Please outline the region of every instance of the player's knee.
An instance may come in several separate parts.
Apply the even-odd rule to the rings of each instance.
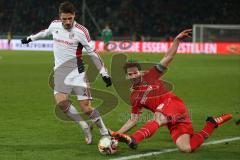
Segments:
[[[191,153],[192,151],[190,145],[184,144],[180,145],[178,145],[179,152],[180,151],[186,153]]]
[[[68,100],[65,100],[60,102],[56,105],[64,112],[67,112],[71,104],[72,103]]]
[[[83,112],[88,115],[90,115],[92,113],[93,109],[92,107],[86,107],[82,108]]]
[[[162,126],[166,124],[167,122],[167,121],[166,117],[162,114],[157,112],[156,114],[155,112],[154,120],[159,124],[157,125]]]
[[[159,124],[157,125],[162,126],[163,124],[160,120],[156,119],[154,120]]]
[[[86,101],[84,101],[80,103],[81,108],[84,113],[88,115],[91,114],[93,109],[90,102]]]

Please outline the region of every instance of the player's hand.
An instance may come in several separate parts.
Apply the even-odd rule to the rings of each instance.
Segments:
[[[177,40],[181,40],[180,41],[186,38],[191,38],[192,30],[193,29],[188,29],[186,30],[185,30],[178,34],[175,39]]]
[[[32,41],[31,38],[28,38],[26,37],[22,39],[21,42],[23,44],[27,44]]]
[[[106,87],[108,87],[112,85],[112,82],[111,77],[107,76],[102,76],[103,81],[106,83]]]

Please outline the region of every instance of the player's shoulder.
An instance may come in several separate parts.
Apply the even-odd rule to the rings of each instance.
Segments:
[[[156,65],[151,68],[145,71],[144,70],[143,76],[147,78],[151,78],[150,74],[151,75],[156,75],[164,73],[164,71],[165,71],[162,67],[161,70],[159,69],[157,65]]]
[[[57,19],[55,20],[54,20],[50,23],[61,23],[61,20]]]
[[[62,24],[61,20],[60,20],[56,19],[58,20],[53,20],[50,24],[50,26],[61,26]]]
[[[149,74],[153,74],[150,72],[153,72],[151,71],[155,69],[152,68],[142,71],[143,77],[148,77]]]
[[[90,37],[88,30],[86,27],[76,22],[74,25],[74,31],[86,37],[89,42],[91,40]]]
[[[75,30],[78,32],[83,33],[88,32],[88,29],[84,26],[76,22],[74,25]]]

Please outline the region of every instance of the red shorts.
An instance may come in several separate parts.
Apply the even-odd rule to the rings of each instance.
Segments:
[[[167,126],[174,141],[176,143],[177,138],[181,135],[186,134],[194,135],[194,132],[190,118],[188,111],[185,105],[181,99],[176,96],[172,96],[170,97],[166,97],[160,105],[156,108],[155,112],[159,112],[163,114],[167,117],[168,121],[168,122]]]

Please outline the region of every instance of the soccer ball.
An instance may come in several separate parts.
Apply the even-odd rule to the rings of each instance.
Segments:
[[[102,137],[99,142],[98,147],[100,153],[103,154],[108,154],[106,155],[115,154],[117,151],[118,141],[112,137]]]

